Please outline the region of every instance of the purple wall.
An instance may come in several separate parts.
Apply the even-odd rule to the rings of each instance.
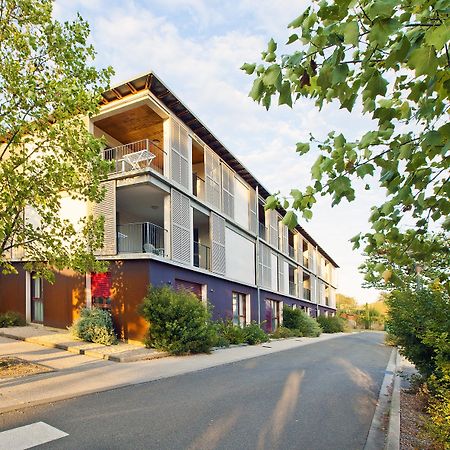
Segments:
[[[152,285],[157,286],[167,284],[174,287],[176,279],[199,284],[207,285],[207,293],[208,301],[213,305],[213,319],[224,318],[232,318],[232,292],[234,291],[250,295],[251,309],[251,321],[258,321],[258,304],[257,289],[221,278],[198,272],[185,268],[175,266],[154,260],[149,261],[149,278]],[[263,322],[266,318],[266,299],[281,301],[285,304],[291,306],[295,304],[298,308],[303,307],[311,307],[311,314],[315,316],[316,308],[315,304],[285,296],[265,291],[260,288],[260,317]],[[334,312],[334,309],[323,307],[321,305],[320,310]]]

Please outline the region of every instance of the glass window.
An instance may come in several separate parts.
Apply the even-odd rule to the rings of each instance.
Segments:
[[[246,294],[236,292],[232,292],[233,323],[235,325],[245,326],[247,323],[247,298]]]

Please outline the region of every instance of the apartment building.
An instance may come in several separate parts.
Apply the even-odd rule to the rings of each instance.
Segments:
[[[263,204],[270,193],[244,166],[170,90],[154,73],[149,73],[104,92],[100,113],[89,121],[90,130],[96,137],[105,136],[107,143],[103,157],[111,162],[111,172],[104,184],[106,194],[103,203],[93,205],[68,199],[62,202],[62,213],[74,222],[88,213],[105,216],[105,241],[97,257],[111,262],[108,273],[79,275],[69,270],[58,272],[54,285],[35,278],[20,267],[20,255],[13,255],[20,274],[0,277],[1,310],[17,309],[31,321],[57,327],[69,326],[81,305],[96,305],[110,309],[120,336],[125,339],[143,339],[147,326],[136,310],[150,285],[169,285],[176,289],[184,288],[193,292],[202,301],[212,303],[214,317],[230,318],[237,324],[245,324],[251,321],[264,322],[266,330],[273,330],[282,323],[283,304],[303,309],[310,315],[335,314],[336,263],[318,243],[301,227],[290,231],[281,221],[285,211],[281,209],[265,211]]]

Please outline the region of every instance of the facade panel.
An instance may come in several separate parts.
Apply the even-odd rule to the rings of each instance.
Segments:
[[[226,257],[226,275],[232,279],[251,284],[255,284],[255,243],[240,235],[234,231],[226,227],[225,231],[226,239],[226,249],[225,253]]]

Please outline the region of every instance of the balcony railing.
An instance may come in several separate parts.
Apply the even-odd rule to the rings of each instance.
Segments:
[[[259,237],[264,240],[267,241],[268,241],[268,230],[266,226],[263,223],[259,222],[258,227],[259,233]]]
[[[205,198],[205,180],[204,180],[195,173],[193,173],[192,176],[192,180],[193,194],[198,198],[202,200],[206,199]]]
[[[162,174],[163,174],[164,164],[164,151],[154,143],[156,142],[149,139],[145,139],[112,148],[105,149],[103,152],[103,156],[105,160],[113,162],[113,167],[111,170],[112,173],[119,173],[146,168],[150,168]]]
[[[198,242],[194,241],[194,266],[208,270],[210,270],[210,249],[209,247]]]
[[[304,286],[303,291],[303,298],[310,301],[311,299],[311,290],[309,288],[305,288]]]
[[[137,223],[131,223],[119,225],[117,227],[117,231],[118,253],[152,253],[161,256],[165,256],[164,243],[166,230],[159,226],[149,222],[141,222]]]
[[[297,284],[291,281],[289,281],[289,294],[293,296],[297,296]]]

